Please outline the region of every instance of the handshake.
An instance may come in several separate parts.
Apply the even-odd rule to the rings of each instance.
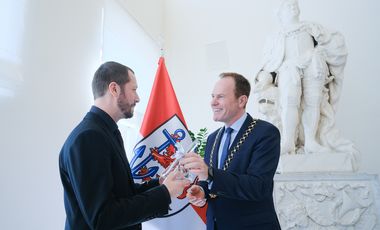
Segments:
[[[201,186],[194,184],[199,180],[207,180],[208,174],[208,167],[205,163],[202,157],[195,153],[194,150],[197,146],[197,142],[193,142],[189,150],[185,152],[181,145],[176,145],[177,151],[174,156],[175,160],[162,174],[160,178],[160,183],[166,186],[169,192],[171,197],[177,197],[181,198],[186,195],[190,203],[196,206],[204,206],[206,202],[205,194]]]

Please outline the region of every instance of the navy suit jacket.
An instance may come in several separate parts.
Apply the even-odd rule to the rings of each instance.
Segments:
[[[64,190],[64,201],[67,218],[66,219],[65,230],[72,229],[141,229],[141,222],[167,213],[171,200],[167,188],[159,184],[157,180],[142,184],[135,184],[132,177],[130,167],[122,144],[118,142],[114,132],[118,130],[116,124],[108,114],[98,108],[93,106],[79,125],[72,131],[61,150],[59,158],[60,174]]]
[[[207,230],[214,230],[216,226],[218,230],[243,229],[257,229],[261,230],[268,229],[280,229],[280,227],[274,207],[273,199],[272,195],[273,191],[273,178],[278,164],[280,153],[280,135],[278,129],[269,123],[258,119],[254,128],[240,148],[235,154],[227,170],[218,169],[217,162],[217,156],[221,137],[216,143],[213,155],[213,179],[210,191],[207,182],[199,182],[205,191],[208,199],[207,222]],[[208,137],[205,153],[205,162],[209,165],[211,151],[219,129]],[[232,144],[228,154],[236,144],[252,121],[252,116],[248,115]],[[209,194],[216,194],[217,198],[211,198]]]

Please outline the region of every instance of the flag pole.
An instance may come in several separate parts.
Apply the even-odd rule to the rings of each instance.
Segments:
[[[160,50],[161,52],[161,57],[164,57],[164,50],[161,46]]]

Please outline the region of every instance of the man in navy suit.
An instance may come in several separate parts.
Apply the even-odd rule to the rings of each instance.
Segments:
[[[130,166],[127,159],[120,133],[116,122],[124,118],[132,118],[135,104],[139,102],[137,91],[137,83],[134,73],[130,68],[115,62],[108,62],[101,65],[96,72],[92,82],[92,87],[94,98],[94,104],[81,122],[71,133],[64,144],[60,153],[59,160],[60,174],[64,190],[64,203],[67,216],[65,226],[65,230],[76,229],[141,229],[141,222],[148,220],[167,213],[171,202],[171,197],[175,197],[182,192],[184,187],[190,183],[185,180],[178,180],[182,175],[177,172],[170,173],[165,180],[160,181],[156,179],[143,184],[135,184],[132,177]]]
[[[214,121],[224,122],[224,126],[214,132],[208,137],[205,152],[205,159],[194,153],[188,153],[180,163],[187,169],[199,177],[200,182],[189,189],[187,196],[193,205],[203,206],[207,200],[208,205],[207,214],[207,230],[213,230],[248,229],[271,230],[280,228],[275,209],[272,195],[273,191],[273,178],[278,164],[280,153],[280,135],[278,129],[270,123],[252,118],[245,110],[250,92],[250,85],[247,79],[236,73],[222,73],[213,90],[211,104]]]

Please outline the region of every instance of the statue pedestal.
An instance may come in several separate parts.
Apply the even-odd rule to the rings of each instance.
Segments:
[[[295,154],[291,155],[285,154],[281,156],[279,164],[277,171],[281,173],[302,172],[352,172],[356,171],[356,161],[352,154],[344,153],[317,153],[313,154]]]
[[[364,229],[362,230],[380,229],[380,185],[377,175],[346,173],[286,173],[284,174],[276,174],[274,180],[274,200],[277,213],[282,229],[324,229],[328,230],[333,229]]]

